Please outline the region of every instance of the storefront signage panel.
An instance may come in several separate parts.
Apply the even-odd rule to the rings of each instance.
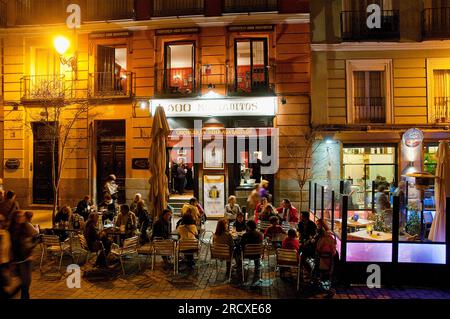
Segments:
[[[225,175],[204,175],[204,209],[207,217],[218,217],[220,218],[224,216],[225,194]]]
[[[260,97],[256,98],[221,99],[191,99],[175,100],[167,99],[151,100],[151,106],[153,112],[159,106],[163,107],[167,117],[195,117],[232,116],[275,116],[276,112],[277,101],[277,97]]]

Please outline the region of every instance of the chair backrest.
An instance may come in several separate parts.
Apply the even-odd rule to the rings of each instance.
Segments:
[[[287,265],[291,266],[298,265],[299,260],[299,256],[296,250],[286,249],[277,249],[277,265]]]
[[[82,248],[86,250],[90,249],[88,248],[88,244],[86,239],[84,235],[83,234],[79,234],[75,237],[78,237],[79,240]]]
[[[204,244],[211,244],[214,236],[214,233],[211,231],[204,231],[199,238],[200,238],[200,242],[202,242]]]
[[[135,236],[124,240],[123,246],[122,249],[122,253],[134,252],[137,251],[139,243],[139,237],[137,236]]]
[[[254,256],[260,256],[264,254],[264,245],[262,244],[248,244],[244,247],[243,252],[243,257],[245,258],[249,256],[253,257]]]
[[[231,260],[232,258],[232,250],[229,245],[223,244],[212,244],[210,248],[211,254],[211,258],[219,259],[224,260]]]
[[[154,240],[153,243],[153,252],[158,255],[167,256],[174,256],[175,254],[175,242],[172,240]]]
[[[56,235],[43,235],[42,238],[42,244],[46,247],[57,246],[61,246],[61,242],[59,237]]]
[[[258,223],[258,229],[262,232],[263,232],[270,226],[271,226],[270,222],[262,221],[259,220]]]
[[[287,236],[287,234],[279,233],[275,234],[273,234],[271,240],[273,242],[282,242]]]
[[[180,240],[178,244],[178,249],[179,251],[183,251],[198,250],[199,248],[199,241],[196,239],[187,239],[183,240]]]

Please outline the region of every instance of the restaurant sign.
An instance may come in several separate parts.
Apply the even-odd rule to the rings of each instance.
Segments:
[[[167,117],[200,117],[229,116],[275,116],[277,107],[277,97],[256,97],[254,98],[244,98],[202,99],[185,99],[181,100],[161,99],[151,100],[151,109],[153,113],[159,105],[163,107]]]

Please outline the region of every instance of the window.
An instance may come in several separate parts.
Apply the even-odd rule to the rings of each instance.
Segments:
[[[164,90],[165,88],[166,93],[175,94],[192,94],[195,90],[195,47],[193,43],[170,43],[165,45]]]
[[[240,39],[235,41],[235,90],[238,92],[245,93],[263,90],[267,90],[269,81],[268,76],[267,39],[252,39],[242,40]]]
[[[392,106],[391,85],[392,69],[390,60],[354,60],[352,61],[347,61],[347,115],[349,124],[391,123]]]
[[[450,59],[428,59],[427,63],[428,91],[428,119],[430,123],[446,123],[450,122],[450,107],[449,103],[450,93]]]
[[[93,76],[95,84],[95,91],[96,95],[117,96],[126,95],[130,93],[129,91],[131,86],[131,75],[127,70],[127,48],[110,46],[98,45],[97,47],[96,68],[96,72]]]

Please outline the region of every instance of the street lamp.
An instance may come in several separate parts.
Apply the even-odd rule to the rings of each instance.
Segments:
[[[70,42],[67,38],[62,36],[59,36],[54,39],[54,47],[60,56],[60,60],[61,64],[65,65],[71,68],[73,72],[76,72],[77,68],[77,60],[76,56],[71,57],[67,59],[68,58],[64,57],[65,53],[66,53],[70,46]]]

